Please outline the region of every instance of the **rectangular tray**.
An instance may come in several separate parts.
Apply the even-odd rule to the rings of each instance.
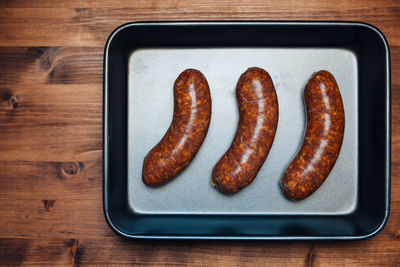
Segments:
[[[372,236],[382,229],[388,217],[390,192],[390,82],[389,49],[384,36],[374,27],[366,24],[350,22],[140,22],[121,26],[112,33],[106,44],[104,63],[104,210],[107,221],[115,231],[127,237],[146,238],[245,239],[360,239]],[[211,187],[211,169],[232,142],[238,119],[235,88],[239,76],[249,67],[261,67],[269,72],[275,85],[279,104],[279,121],[276,136],[268,157],[253,183],[233,196],[224,195]],[[305,115],[302,95],[305,85],[312,73],[322,69],[330,70],[336,78],[343,98],[346,120],[344,139],[339,157],[327,180],[315,193],[305,200],[298,202],[289,201],[281,193],[278,182],[300,146],[305,126]],[[185,68],[196,68],[205,75],[210,86],[212,101],[212,118],[207,136],[198,154],[188,167],[172,181],[161,187],[149,189],[141,180],[143,158],[165,133],[172,119],[173,103],[173,82]]]

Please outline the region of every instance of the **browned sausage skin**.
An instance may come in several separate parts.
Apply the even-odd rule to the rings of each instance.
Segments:
[[[214,167],[212,175],[212,185],[216,187],[221,191],[225,193],[235,193],[252,182],[266,159],[274,139],[278,122],[278,100],[272,80],[267,72],[261,68],[253,67],[242,74],[237,84],[236,93],[239,110],[239,121],[236,133],[233,141],[230,147]]]
[[[327,71],[322,70],[314,74],[307,84],[304,93],[307,117],[307,124],[302,145],[298,153],[287,169],[283,177],[280,182],[283,192],[289,199],[296,200],[301,200],[311,195],[325,180],[331,171],[338,157],[342,143],[344,131],[344,110],[341,95],[335,79],[332,74]]]
[[[144,183],[150,186],[154,186],[161,185],[177,175],[180,172],[190,163],[195,156],[204,140],[208,130],[211,116],[211,98],[208,84],[206,79],[200,71],[193,69],[187,69],[181,73],[174,83],[174,112],[172,122],[168,130],[162,139],[146,156],[144,160],[142,172],[142,178]]]

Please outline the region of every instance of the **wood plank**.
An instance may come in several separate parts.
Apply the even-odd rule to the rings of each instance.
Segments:
[[[0,45],[5,46],[92,46],[103,47],[108,36],[116,27],[122,24],[133,21],[166,20],[296,20],[351,20],[368,22],[382,29],[391,44],[400,46],[400,33],[396,30],[400,24],[400,10],[396,2],[390,1],[375,3],[371,1],[369,5],[352,3],[348,1],[334,1],[322,6],[315,1],[307,2],[302,5],[293,5],[290,1],[284,4],[280,1],[275,1],[271,3],[263,1],[220,1],[211,3],[207,1],[199,2],[170,1],[163,3],[143,0],[121,6],[115,5],[110,9],[110,2],[104,2],[105,7],[94,7],[90,4],[85,6],[85,1],[76,8],[64,7],[56,7],[3,8],[0,17],[0,22],[3,26],[0,32]],[[34,29],[47,29],[42,31]],[[48,6],[44,0],[44,6]]]
[[[102,85],[67,85],[51,84],[43,85],[31,83],[33,84],[20,84],[0,86],[0,132],[0,161],[27,161],[31,160],[48,161],[70,161],[75,154],[102,149]]]
[[[37,160],[33,162],[22,161],[18,162],[6,162],[0,161],[0,177],[8,177],[3,180],[0,189],[0,216],[1,220],[0,227],[1,237],[65,237],[88,236],[107,236],[114,235],[105,222],[102,207],[102,184],[101,149],[78,154],[73,156],[70,161],[44,162]]]
[[[286,266],[295,266],[299,265],[312,266],[327,266],[349,264],[356,264],[373,266],[380,265],[390,265],[397,264],[400,259],[400,255],[396,250],[397,246],[389,245],[389,248],[376,247],[372,241],[360,242],[351,242],[327,243],[317,242],[313,243],[257,242],[224,242],[202,243],[190,241],[184,242],[159,242],[155,244],[151,242],[119,240],[103,243],[104,247],[96,245],[99,251],[105,251],[103,255],[94,252],[91,240],[82,241],[82,247],[89,252],[81,254],[80,263],[101,263],[103,259],[113,257],[115,264],[147,264],[151,258],[151,264],[192,265],[198,265],[211,264],[221,266],[231,265],[236,266],[242,266],[246,264],[252,266],[269,266],[278,264]],[[374,257],[373,255],[380,255],[385,251],[387,257]],[[354,257],[354,250],[358,250],[362,253]],[[372,255],[368,257],[361,257],[361,255]]]
[[[0,86],[15,83],[33,83],[37,84],[41,83],[56,84],[101,84],[103,71],[103,48],[53,47],[0,47],[0,73],[2,73],[2,78],[0,81]]]
[[[352,265],[375,266],[396,266],[400,261],[397,242],[385,242],[379,247],[371,240],[359,242],[299,242],[295,243],[275,242],[223,242],[219,241],[211,243],[207,242],[183,241],[162,241],[154,242],[139,240],[134,241],[115,236],[114,237],[98,239],[92,238],[62,239],[63,238],[37,239],[0,239],[0,264],[9,263],[41,264],[51,262],[60,264],[95,265],[111,264],[124,265],[177,265],[204,266],[204,264],[216,266],[241,266],[245,265],[258,266],[269,266],[278,264],[286,266],[295,266],[299,265],[312,266],[335,266]],[[360,251],[356,255],[354,251]],[[49,252],[44,255],[43,251]]]
[[[398,91],[400,84],[400,46],[390,45],[391,71],[392,93],[393,97],[398,97],[400,96],[400,92]],[[392,102],[395,106],[393,107],[397,108],[397,103],[398,102],[394,101]]]
[[[5,266],[16,265],[42,265],[46,264],[47,266],[50,262],[54,265],[58,265],[73,264],[76,257],[76,248],[79,244],[73,239],[56,240],[40,239],[8,239],[0,238],[0,264]]]
[[[101,1],[97,0],[79,0],[59,1],[55,2],[51,0],[38,0],[34,1],[18,0],[0,2],[0,8],[51,8],[74,7],[109,8],[113,8],[117,7],[124,8],[128,8],[136,5],[142,9],[154,10],[155,9],[188,8],[192,6],[200,6],[211,9],[227,7],[233,9],[239,9],[244,6],[247,8],[255,8],[264,6],[268,6],[272,9],[277,10],[293,10],[297,7],[307,6],[309,10],[321,10],[330,9],[334,12],[337,10],[350,10],[362,8],[378,6],[377,2],[374,0],[357,0],[353,1],[339,0],[334,0],[321,4],[321,2],[317,0],[300,0],[296,1],[295,5],[290,1],[271,0],[267,2],[262,0],[233,0],[235,1],[222,0],[217,2],[213,2],[209,0],[189,1],[181,1],[175,0],[165,1],[143,0],[134,1],[135,3],[131,1],[117,0],[105,0]],[[379,2],[379,6],[390,6],[397,7],[397,0],[383,0]]]

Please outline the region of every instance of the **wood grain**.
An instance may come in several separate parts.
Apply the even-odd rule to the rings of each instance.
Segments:
[[[317,0],[287,1],[276,0],[272,1],[257,0],[253,1],[231,0],[215,1],[181,1],[177,0],[165,1],[150,1],[146,0],[132,1],[65,1],[55,8],[55,3],[44,1],[20,1],[4,2],[0,18],[0,22],[3,26],[1,30],[0,45],[7,46],[72,46],[103,47],[108,36],[116,27],[127,22],[136,21],[163,20],[300,20],[350,20],[367,22],[375,25],[383,30],[392,45],[400,45],[400,33],[398,29],[400,25],[400,9],[397,1],[349,1],[341,0],[321,2]]]
[[[0,2],[0,261],[1,265],[35,264],[40,265],[118,264],[123,265],[137,264],[202,265],[240,266],[245,265],[290,265],[320,266],[345,265],[395,266],[400,264],[400,134],[400,1],[320,1],[260,0],[204,1],[152,1],[148,0],[130,1],[103,1],[81,0],[58,1],[42,0],[34,1],[16,0]],[[226,20],[231,19],[262,20],[352,20],[370,23],[380,28],[390,43],[392,67],[392,185],[391,214],[386,227],[379,235],[369,240],[353,242],[262,242],[152,241],[130,240],[120,237],[111,231],[104,220],[102,208],[102,65],[104,44],[111,31],[123,23],[142,20]]]

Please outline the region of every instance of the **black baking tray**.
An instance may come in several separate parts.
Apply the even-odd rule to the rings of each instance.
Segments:
[[[113,32],[107,40],[104,57],[103,154],[103,202],[106,221],[115,232],[130,238],[284,240],[354,240],[372,237],[382,230],[389,216],[390,196],[390,151],[391,147],[390,88],[390,60],[388,43],[382,33],[374,26],[356,22],[139,22],[122,25]],[[285,202],[286,207],[280,205],[285,199],[276,193],[278,189],[269,184],[271,179],[263,178],[263,169],[253,183],[237,196],[227,197],[199,183],[197,193],[201,195],[202,191],[226,203],[213,207],[201,205],[196,199],[198,195],[181,191],[185,182],[190,186],[192,177],[197,168],[203,168],[202,178],[209,180],[211,175],[199,159],[213,151],[204,144],[192,165],[184,174],[165,186],[152,191],[141,184],[139,150],[152,132],[165,133],[165,126],[135,135],[135,131],[140,127],[136,117],[147,114],[130,113],[137,107],[139,94],[131,90],[152,90],[151,86],[141,89],[131,80],[138,81],[140,75],[149,75],[148,82],[153,83],[156,91],[157,80],[176,78],[179,72],[169,74],[154,74],[139,63],[145,60],[156,69],[157,55],[169,54],[170,62],[166,62],[160,57],[160,64],[176,65],[192,58],[207,56],[210,51],[246,55],[254,55],[254,60],[248,62],[257,62],[257,51],[272,59],[285,58],[285,52],[290,53],[283,63],[270,62],[264,67],[269,71],[276,85],[280,107],[280,127],[291,124],[300,129],[305,125],[289,121],[292,116],[285,107],[286,80],[304,79],[303,68],[294,68],[292,77],[283,69],[304,57],[311,57],[310,61],[305,60],[304,65],[316,61],[316,66],[324,66],[324,60],[330,60],[336,64],[338,82],[345,105],[349,95],[354,106],[347,104],[346,122],[347,135],[356,140],[348,140],[341,152],[343,158],[338,160],[330,176],[321,188],[306,202]],[[285,152],[286,141],[275,140],[276,152],[271,152],[263,168],[266,173],[273,172],[271,165],[275,160],[288,161],[280,158]],[[339,200],[340,192],[349,186],[353,187],[351,210],[331,209]],[[259,199],[256,190],[261,190],[264,185],[272,197],[263,205],[263,199]],[[341,56],[354,62],[354,71],[347,72],[346,67],[340,63]],[[213,116],[218,118],[218,95],[212,91],[213,103]],[[211,70],[204,62],[203,67],[207,78],[213,79]],[[212,121],[208,135],[212,135],[218,124]],[[253,206],[241,203],[241,198],[259,205]],[[352,164],[354,171],[346,170],[346,162]],[[170,108],[172,100],[167,96],[166,105]],[[179,57],[179,51],[185,51],[187,57]],[[230,209],[229,203],[237,203],[237,208]],[[301,132],[297,131],[295,139],[301,139]],[[347,155],[347,150],[355,152],[356,156]],[[297,96],[295,105],[300,104],[301,97]],[[296,142],[287,154],[293,154]],[[173,196],[164,201],[161,196]],[[281,130],[280,137],[289,131]],[[185,197],[192,197],[190,204]],[[341,201],[348,201],[346,195]],[[230,142],[231,136],[226,138]]]

